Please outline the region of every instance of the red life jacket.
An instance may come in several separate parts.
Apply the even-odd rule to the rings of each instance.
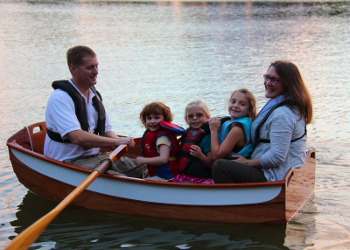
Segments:
[[[190,150],[192,145],[199,145],[204,137],[204,136],[208,134],[202,129],[192,129],[188,128],[185,132],[181,139],[181,145],[180,150],[178,156],[179,156],[178,165],[178,170],[179,172],[183,172],[186,166],[190,159],[194,158],[196,158],[190,155]]]
[[[142,144],[141,142],[144,157],[155,157],[160,155],[158,151],[157,152],[156,142],[159,137],[163,135],[167,135],[171,141],[171,147],[169,160],[167,164],[161,166],[151,165],[147,165],[148,170],[150,175],[152,176],[156,175],[160,177],[168,180],[174,178],[177,174],[178,167],[178,163],[176,155],[179,148],[179,143],[176,136],[183,134],[184,130],[183,128],[169,122],[161,121],[160,123],[161,129],[157,131],[153,132],[147,129],[144,134],[142,138]]]
[[[203,178],[212,177],[212,172],[211,168],[207,167],[202,161],[195,157],[190,154],[190,149],[192,145],[200,145],[205,136],[210,136],[210,131],[208,123],[204,123],[200,129],[194,130],[190,128],[187,129],[181,139],[181,143],[180,148],[178,153],[179,161],[179,167],[178,165],[179,172],[194,177]],[[221,117],[221,124],[230,118],[231,117]]]

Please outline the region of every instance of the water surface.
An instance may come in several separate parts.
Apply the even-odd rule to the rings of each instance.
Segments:
[[[314,122],[308,126],[308,148],[317,148],[317,168],[315,194],[292,222],[285,226],[247,225],[229,225],[165,221],[116,215],[69,206],[54,220],[32,246],[36,249],[114,249],[119,248],[170,249],[322,249],[350,249],[349,230],[349,185],[350,135],[349,128],[350,62],[350,1],[240,2],[167,2],[53,1],[0,1],[0,70],[1,110],[0,181],[0,209],[1,221],[0,246],[4,247],[19,233],[54,207],[55,203],[43,199],[29,192],[17,179],[12,170],[5,142],[9,136],[26,125],[43,120],[47,99],[52,91],[51,84],[53,80],[68,79],[69,73],[65,59],[65,53],[68,48],[78,44],[84,44],[93,48],[98,55],[99,73],[97,88],[103,95],[106,108],[116,133],[141,137],[143,130],[138,119],[139,112],[147,102],[162,101],[172,109],[175,123],[184,126],[183,111],[186,103],[198,98],[205,100],[214,116],[226,114],[225,103],[234,89],[245,87],[251,90],[257,98],[259,111],[265,102],[262,76],[271,62],[278,59],[293,61],[299,67],[313,99],[314,111]]]

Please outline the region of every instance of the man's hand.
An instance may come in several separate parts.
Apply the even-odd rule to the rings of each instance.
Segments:
[[[134,148],[136,143],[135,142],[132,137],[128,137],[122,138],[120,136],[118,140],[120,144],[127,144],[129,148],[132,148],[130,149]]]

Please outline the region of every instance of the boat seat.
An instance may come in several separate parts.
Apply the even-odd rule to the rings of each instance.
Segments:
[[[44,143],[46,134],[46,123],[44,122],[39,122],[37,123],[36,123],[26,127],[28,134],[28,139],[31,146],[32,151],[42,154],[43,154]]]

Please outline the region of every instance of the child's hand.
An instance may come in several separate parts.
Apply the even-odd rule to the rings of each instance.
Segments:
[[[209,126],[211,131],[219,131],[221,123],[221,122],[220,118],[216,117],[212,117],[214,118],[210,118],[209,121]]]
[[[203,154],[199,146],[193,145],[192,145],[190,150],[190,154],[195,157],[199,159],[201,159],[201,158]]]
[[[135,158],[135,162],[136,166],[139,166],[145,163],[143,161],[144,157],[138,156]]]

